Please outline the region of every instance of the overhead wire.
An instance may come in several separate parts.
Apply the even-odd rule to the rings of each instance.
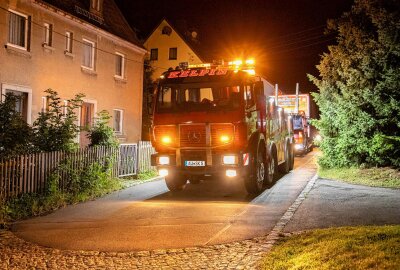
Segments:
[[[168,68],[151,65],[148,65],[140,61],[125,57],[124,59],[127,61],[130,61],[135,62],[140,64],[144,64],[145,66],[149,66],[160,69],[167,70],[168,70]],[[99,48],[96,46],[95,48],[96,50],[107,54],[114,55],[115,55],[115,52],[112,52]],[[44,26],[39,23],[38,23],[31,19],[31,21],[30,19],[31,24],[43,29],[44,31],[45,27]],[[66,37],[64,33],[58,32],[53,29],[52,30],[52,34],[56,34],[62,36],[62,37]],[[86,45],[84,42],[79,40],[75,38],[72,38],[73,41],[78,43],[82,45]],[[0,7],[0,9],[9,13],[13,13],[12,12],[2,7]],[[26,18],[23,19],[27,20]]]
[[[282,44],[272,43],[273,44],[277,44],[270,47],[266,47],[267,50],[279,49],[283,49],[276,51],[272,54],[280,54],[286,52],[290,52],[295,50],[304,48],[324,43],[334,39],[333,37],[316,42],[310,43],[307,42],[326,36],[322,34],[312,33],[316,31],[325,27],[325,25],[319,25],[314,27],[308,28],[297,32],[293,32],[271,38],[265,41],[271,41],[276,40]],[[152,67],[158,69],[167,70],[170,68],[158,66],[153,64],[147,64],[137,60],[125,57],[125,60],[141,64],[145,66]],[[96,50],[100,52],[112,55],[115,55],[115,52],[111,52],[101,48],[95,47]],[[37,27],[44,29],[46,28],[43,25],[31,19],[30,22]],[[72,38],[73,41],[84,46],[86,44],[84,42],[75,38]],[[60,36],[65,37],[65,33],[58,32],[53,29],[52,33]],[[283,43],[283,39],[284,40],[288,38],[292,38],[291,42],[287,43]],[[1,10],[11,13],[12,12],[2,7],[0,7]],[[301,45],[304,41],[306,44],[299,46],[292,46],[297,44]]]

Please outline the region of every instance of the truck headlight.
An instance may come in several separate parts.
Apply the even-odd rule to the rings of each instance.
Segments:
[[[295,144],[295,148],[296,150],[300,150],[303,149],[303,145],[301,144]]]
[[[161,138],[161,142],[164,144],[169,144],[173,141],[172,140],[170,136],[164,136]]]
[[[220,137],[220,141],[223,143],[227,143],[231,140],[230,136],[226,135],[221,135]]]
[[[165,176],[169,175],[168,174],[168,170],[166,169],[160,169],[158,172],[159,175],[164,177]]]
[[[222,160],[224,165],[234,165],[238,164],[238,159],[236,155],[224,155]]]
[[[161,156],[157,157],[157,164],[160,165],[168,165],[170,164],[170,160],[169,156]]]

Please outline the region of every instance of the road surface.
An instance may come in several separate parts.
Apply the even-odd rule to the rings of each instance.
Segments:
[[[188,185],[184,192],[174,193],[168,191],[163,180],[146,183],[113,194],[98,200],[67,207],[46,216],[31,219],[14,224],[12,230],[18,236],[28,241],[47,247],[72,250],[129,251],[205,246],[247,239],[268,234],[303,189],[309,180],[314,176],[316,170],[315,161],[315,153],[310,153],[303,157],[296,158],[294,170],[279,179],[275,185],[257,197],[248,196],[241,182],[236,183],[231,180],[219,181],[208,180],[196,185]]]

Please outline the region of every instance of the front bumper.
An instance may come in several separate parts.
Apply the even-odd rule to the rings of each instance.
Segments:
[[[200,176],[203,175],[226,176],[229,169],[231,173],[234,171],[236,175],[233,177],[241,177],[245,175],[249,169],[248,154],[240,152],[236,153],[229,152],[219,153],[211,153],[211,155],[207,155],[202,151],[192,150],[194,151],[182,151],[180,155],[172,154],[159,153],[151,155],[151,165],[156,166],[158,170],[165,169],[171,172],[186,175],[196,175]],[[235,164],[223,164],[224,156],[235,156],[236,160]],[[199,161],[205,163],[199,166],[188,166],[187,161]],[[160,160],[165,161],[165,157],[169,157],[169,164],[160,164]]]

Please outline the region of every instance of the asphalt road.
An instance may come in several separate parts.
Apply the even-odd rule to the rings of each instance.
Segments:
[[[303,157],[296,158],[295,169],[283,177],[272,187],[257,197],[248,196],[241,182],[225,181],[214,179],[202,182],[198,185],[188,185],[184,191],[179,193],[172,193],[168,191],[163,180],[142,184],[113,194],[98,200],[67,207],[49,215],[15,223],[12,229],[16,235],[26,240],[48,247],[73,250],[130,251],[188,247],[209,245],[247,239],[268,234],[315,173],[316,168],[314,163],[315,153],[310,153]]]

